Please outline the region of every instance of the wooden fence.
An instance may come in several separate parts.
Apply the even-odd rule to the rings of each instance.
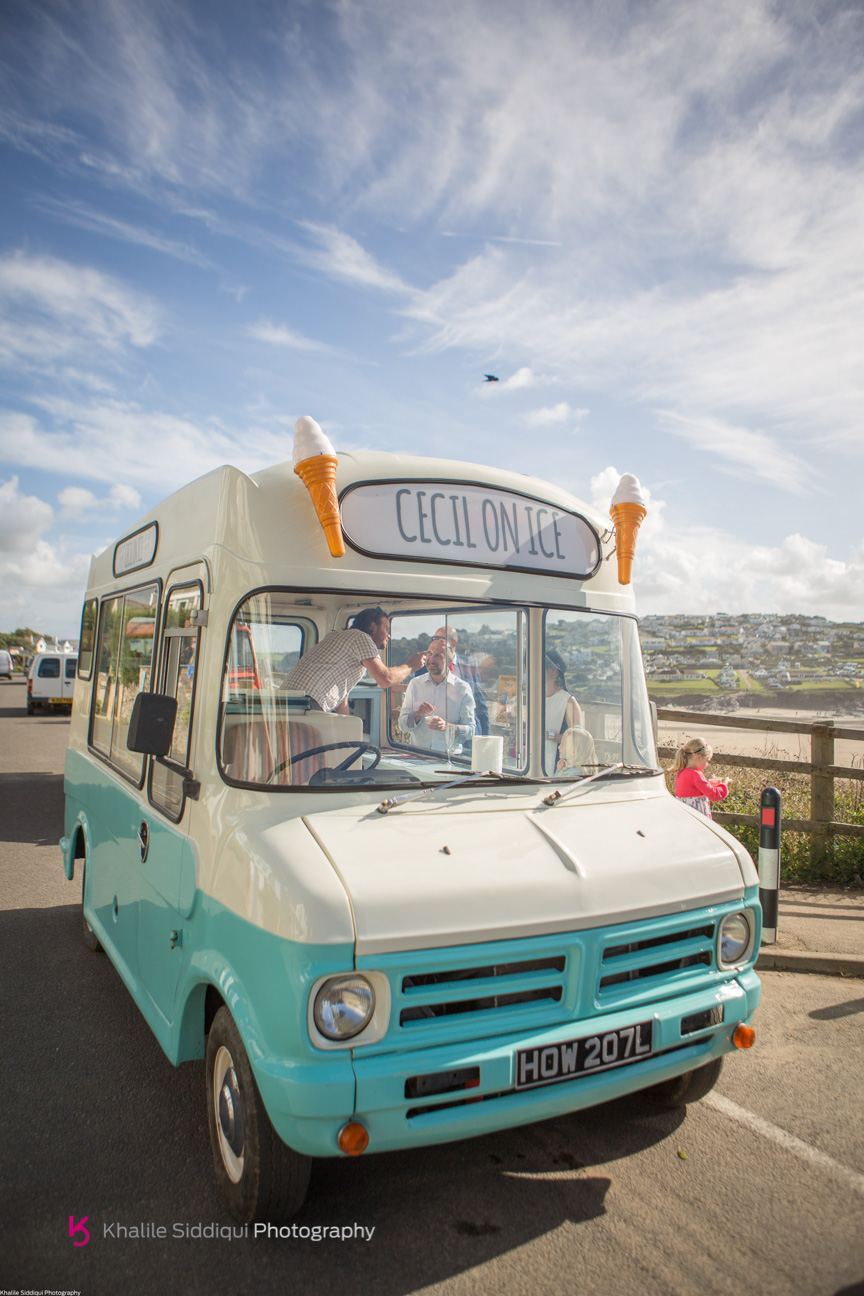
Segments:
[[[796,761],[715,752],[712,759],[718,764],[808,774],[811,782],[811,817],[807,819],[789,819],[784,816],[782,822],[785,830],[812,834],[813,857],[823,856],[833,835],[864,837],[864,825],[838,822],[834,819],[834,779],[864,780],[864,768],[834,765],[834,745],[836,740],[864,741],[864,729],[835,726],[832,721],[809,723],[742,716],[739,712],[728,714],[686,711],[670,708],[657,708],[657,717],[697,731],[704,727],[715,726],[780,733],[810,734],[810,761]],[[759,827],[759,816],[711,810],[716,822],[730,825]],[[661,746],[657,748],[661,757],[673,757],[677,748]]]

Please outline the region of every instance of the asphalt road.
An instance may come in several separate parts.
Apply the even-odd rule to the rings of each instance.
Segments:
[[[864,1003],[861,980],[766,973],[755,1049],[729,1059],[717,1090],[685,1113],[657,1111],[638,1098],[496,1136],[434,1149],[315,1164],[308,1203],[296,1221],[307,1236],[250,1239],[188,1236],[197,1225],[227,1225],[212,1179],[203,1095],[203,1063],[171,1068],[105,955],[92,955],[79,939],[78,884],[65,882],[56,843],[62,832],[62,768],[68,721],[25,714],[23,684],[0,684],[0,1019],[3,1029],[0,1219],[0,1290],[136,1296],[140,1293],[297,1292],[399,1296],[426,1288],[452,1296],[557,1296],[561,1294],[827,1296],[864,1292]],[[91,1240],[77,1249],[69,1236],[69,1217],[86,1218]],[[166,1238],[113,1236],[118,1227],[165,1227]],[[351,1238],[315,1240],[315,1229],[350,1228]]]

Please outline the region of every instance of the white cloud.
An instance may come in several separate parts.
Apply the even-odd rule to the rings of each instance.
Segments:
[[[213,263],[194,247],[146,228],[119,219],[84,203],[71,201],[59,202],[44,200],[38,205],[48,214],[66,223],[121,241],[139,245],[202,268],[213,268]]]
[[[531,368],[527,366],[522,366],[503,382],[501,386],[503,390],[523,389],[537,385],[538,379]]]
[[[142,499],[138,490],[128,484],[116,483],[111,488],[107,497],[100,499],[89,489],[76,486],[65,487],[58,494],[58,501],[61,506],[61,519],[79,521],[86,517],[91,517],[103,514],[115,514],[121,511],[138,511],[141,507]]]
[[[584,409],[573,409],[565,400],[550,407],[544,407],[527,412],[524,416],[529,426],[534,427],[566,424],[572,420],[577,420],[585,416],[588,411]]]
[[[75,519],[86,513],[92,513],[98,510],[100,506],[100,502],[92,491],[83,487],[70,486],[65,488],[58,493],[58,501],[61,507],[61,517],[65,519]]]
[[[720,460],[719,467],[738,476],[762,479],[779,488],[798,494],[804,494],[811,490],[817,474],[815,468],[797,455],[784,448],[777,439],[760,431],[732,425],[708,416],[690,418],[664,410],[659,421],[675,434],[690,441],[695,447]]]
[[[0,259],[0,364],[35,364],[39,367],[77,354],[91,358],[94,349],[114,354],[127,346],[146,349],[159,337],[158,312],[153,303],[103,272],[50,257],[17,253]]]
[[[53,511],[50,505],[37,497],[22,494],[19,489],[19,479],[14,476],[8,480],[0,483],[0,553],[25,554],[37,544],[42,534],[51,527],[54,519]]]
[[[724,529],[704,524],[697,508],[691,517],[671,523],[666,502],[654,496],[648,484],[641,482],[648,512],[639,530],[633,573],[633,583],[641,613],[727,612],[771,612],[822,615],[837,619],[858,619],[864,602],[864,544],[857,547],[842,561],[829,556],[827,546],[793,533],[776,546],[752,545]],[[605,518],[622,473],[611,465],[590,479],[590,502]]]
[[[109,499],[111,507],[116,510],[140,510],[142,502],[142,497],[138,490],[128,484],[116,483],[111,488],[109,492]]]
[[[402,294],[409,292],[410,288],[400,276],[382,265],[351,236],[335,227],[321,225],[310,222],[300,222],[301,226],[320,244],[320,251],[309,251],[298,254],[309,264],[314,265],[330,277],[386,292]]]
[[[32,416],[0,411],[0,460],[41,470],[53,463],[62,463],[65,476],[129,487],[168,492],[227,462],[250,472],[290,457],[290,438],[255,423],[233,431],[211,420],[200,424],[128,401],[82,403],[47,397],[38,402],[53,421],[49,429]],[[111,501],[126,508],[118,496]]]
[[[273,324],[270,320],[262,319],[256,324],[250,327],[248,331],[253,338],[266,343],[300,351],[325,353],[334,350],[329,345],[306,337],[282,324]]]
[[[0,554],[0,625],[10,629],[24,624],[64,638],[77,635],[89,570],[90,557],[88,553],[67,551],[63,546],[40,539],[27,554]]]

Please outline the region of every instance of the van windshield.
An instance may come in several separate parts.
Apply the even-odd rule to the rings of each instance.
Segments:
[[[294,591],[268,590],[248,597],[237,609],[227,638],[220,709],[219,756],[223,776],[231,783],[269,789],[431,786],[479,771],[495,771],[512,780],[571,780],[621,762],[633,767],[651,769],[656,761],[635,622],[619,616],[522,606],[474,605],[399,597],[388,601],[385,608],[330,593],[301,598]],[[390,684],[384,688],[374,677],[389,671]]]

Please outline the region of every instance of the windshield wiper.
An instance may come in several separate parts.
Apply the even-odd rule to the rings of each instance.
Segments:
[[[379,813],[386,814],[390,809],[433,792],[484,780],[507,781],[531,781],[526,776],[517,774],[507,775],[491,771],[481,771],[441,784],[434,784],[419,791],[387,799],[381,802],[376,808]]]
[[[630,765],[620,762],[600,770],[598,773],[583,778],[564,791],[557,790],[543,799],[543,804],[550,806],[567,797],[587,784],[605,777],[613,775],[620,777],[638,777],[653,776],[663,772],[658,768]]]

